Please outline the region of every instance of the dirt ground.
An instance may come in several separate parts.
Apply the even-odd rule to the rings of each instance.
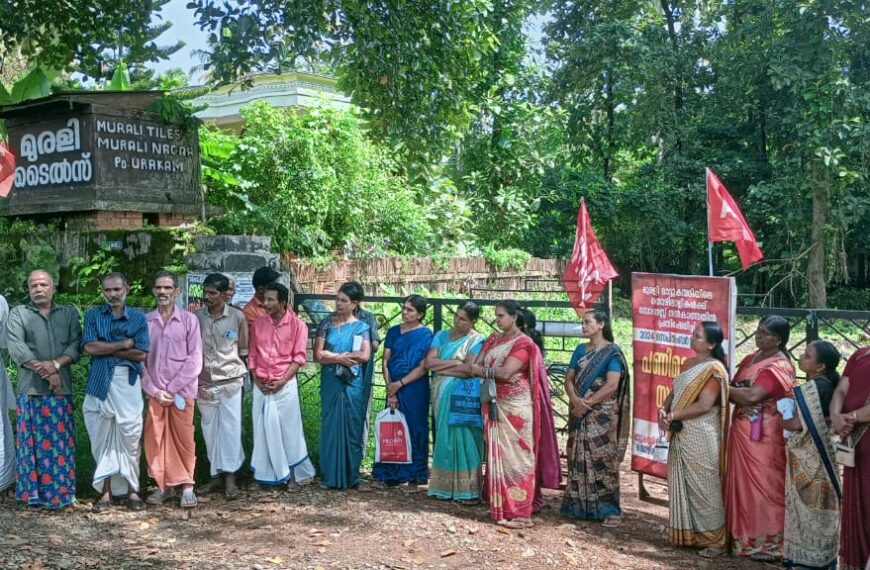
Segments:
[[[761,569],[767,565],[727,557],[707,562],[692,551],[670,547],[664,538],[667,521],[666,488],[658,481],[646,482],[652,501],[637,500],[637,476],[626,471],[622,472],[624,521],[617,529],[605,529],[598,523],[571,522],[558,514],[561,493],[547,490],[545,511],[535,516],[536,527],[521,531],[504,529],[489,522],[487,507],[466,507],[425,497],[425,492],[409,495],[396,489],[366,493],[321,490],[317,484],[309,485],[287,502],[278,500],[278,492],[250,486],[239,500],[226,501],[219,492],[201,498],[200,507],[186,512],[175,506],[151,507],[135,514],[119,506],[105,513],[92,513],[90,504],[83,503],[56,514],[6,501],[0,504],[0,567],[30,570],[96,568],[241,568],[264,570],[283,568],[325,570],[331,568],[378,569],[467,568],[483,569],[600,568]]]

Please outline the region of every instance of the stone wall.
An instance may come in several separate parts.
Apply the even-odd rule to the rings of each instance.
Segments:
[[[501,269],[487,263],[483,257],[455,258],[447,260],[434,260],[430,258],[385,258],[362,260],[346,260],[333,262],[326,267],[319,267],[305,260],[295,259],[285,255],[282,259],[282,265],[291,271],[300,291],[311,293],[330,294],[337,291],[341,284],[349,280],[356,280],[365,285],[366,293],[371,295],[382,294],[386,286],[401,292],[408,292],[417,287],[423,287],[433,292],[452,292],[465,293],[482,288],[513,290],[540,289],[545,287],[534,286],[529,287],[529,283],[538,280],[552,284],[552,280],[560,278],[564,270],[564,262],[559,260],[532,258],[524,268],[515,270]]]

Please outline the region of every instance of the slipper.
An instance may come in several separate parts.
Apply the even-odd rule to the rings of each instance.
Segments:
[[[727,550],[721,548],[717,548],[709,547],[699,551],[698,554],[700,557],[707,558],[715,558],[727,554]]]
[[[111,500],[106,501],[104,500],[98,500],[92,504],[92,512],[99,513],[105,512],[111,508],[112,504]]]
[[[780,560],[779,558],[773,555],[766,553],[754,553],[749,558],[754,561],[761,562],[776,562]]]
[[[366,481],[360,480],[356,487],[355,487],[358,492],[364,493],[371,492],[374,490],[373,486]]]
[[[415,483],[406,483],[401,485],[402,491],[405,494],[414,494],[419,492],[419,486]]]
[[[214,491],[223,487],[224,485],[221,477],[219,476],[213,478],[205,484],[200,487],[200,494],[208,494]]]
[[[225,499],[229,500],[233,500],[238,498],[241,494],[241,490],[237,487],[229,487],[224,490]]]
[[[603,522],[602,526],[609,528],[615,528],[621,525],[623,519],[619,516],[606,516]]]
[[[189,490],[182,493],[180,501],[180,506],[183,508],[192,508],[196,507],[198,503],[197,498],[193,490]]]
[[[159,489],[147,497],[146,502],[147,504],[156,505],[161,505],[168,499],[174,496],[174,492],[169,490],[165,492]]]
[[[496,522],[498,525],[513,529],[521,529],[530,528],[534,526],[534,522],[528,519],[518,518],[513,519],[502,519]]]
[[[146,509],[146,504],[140,499],[142,498],[132,499],[128,498],[126,502],[126,509],[133,511],[140,511]]]
[[[481,499],[477,498],[475,499],[471,499],[459,500],[458,503],[463,506],[478,506],[482,504]]]

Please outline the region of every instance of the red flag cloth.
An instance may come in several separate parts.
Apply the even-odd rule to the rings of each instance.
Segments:
[[[706,173],[707,196],[708,238],[709,242],[734,241],[744,270],[754,263],[763,259],[763,254],[752,231],[745,220],[738,206],[723,184],[711,169],[707,168]]]
[[[577,227],[573,253],[562,277],[563,285],[573,306],[582,319],[584,309],[590,308],[599,297],[608,281],[618,275],[599,242],[594,232],[585,203],[581,200],[577,221]]]
[[[0,197],[4,197],[8,195],[13,185],[15,168],[15,157],[3,141],[0,141]]]

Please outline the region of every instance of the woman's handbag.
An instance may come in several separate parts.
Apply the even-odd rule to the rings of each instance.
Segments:
[[[855,444],[851,434],[842,439],[836,443],[835,451],[837,463],[845,467],[855,467]]]
[[[335,377],[344,383],[349,383],[353,381],[356,376],[349,366],[342,365],[338,365],[338,363],[335,367]]]

